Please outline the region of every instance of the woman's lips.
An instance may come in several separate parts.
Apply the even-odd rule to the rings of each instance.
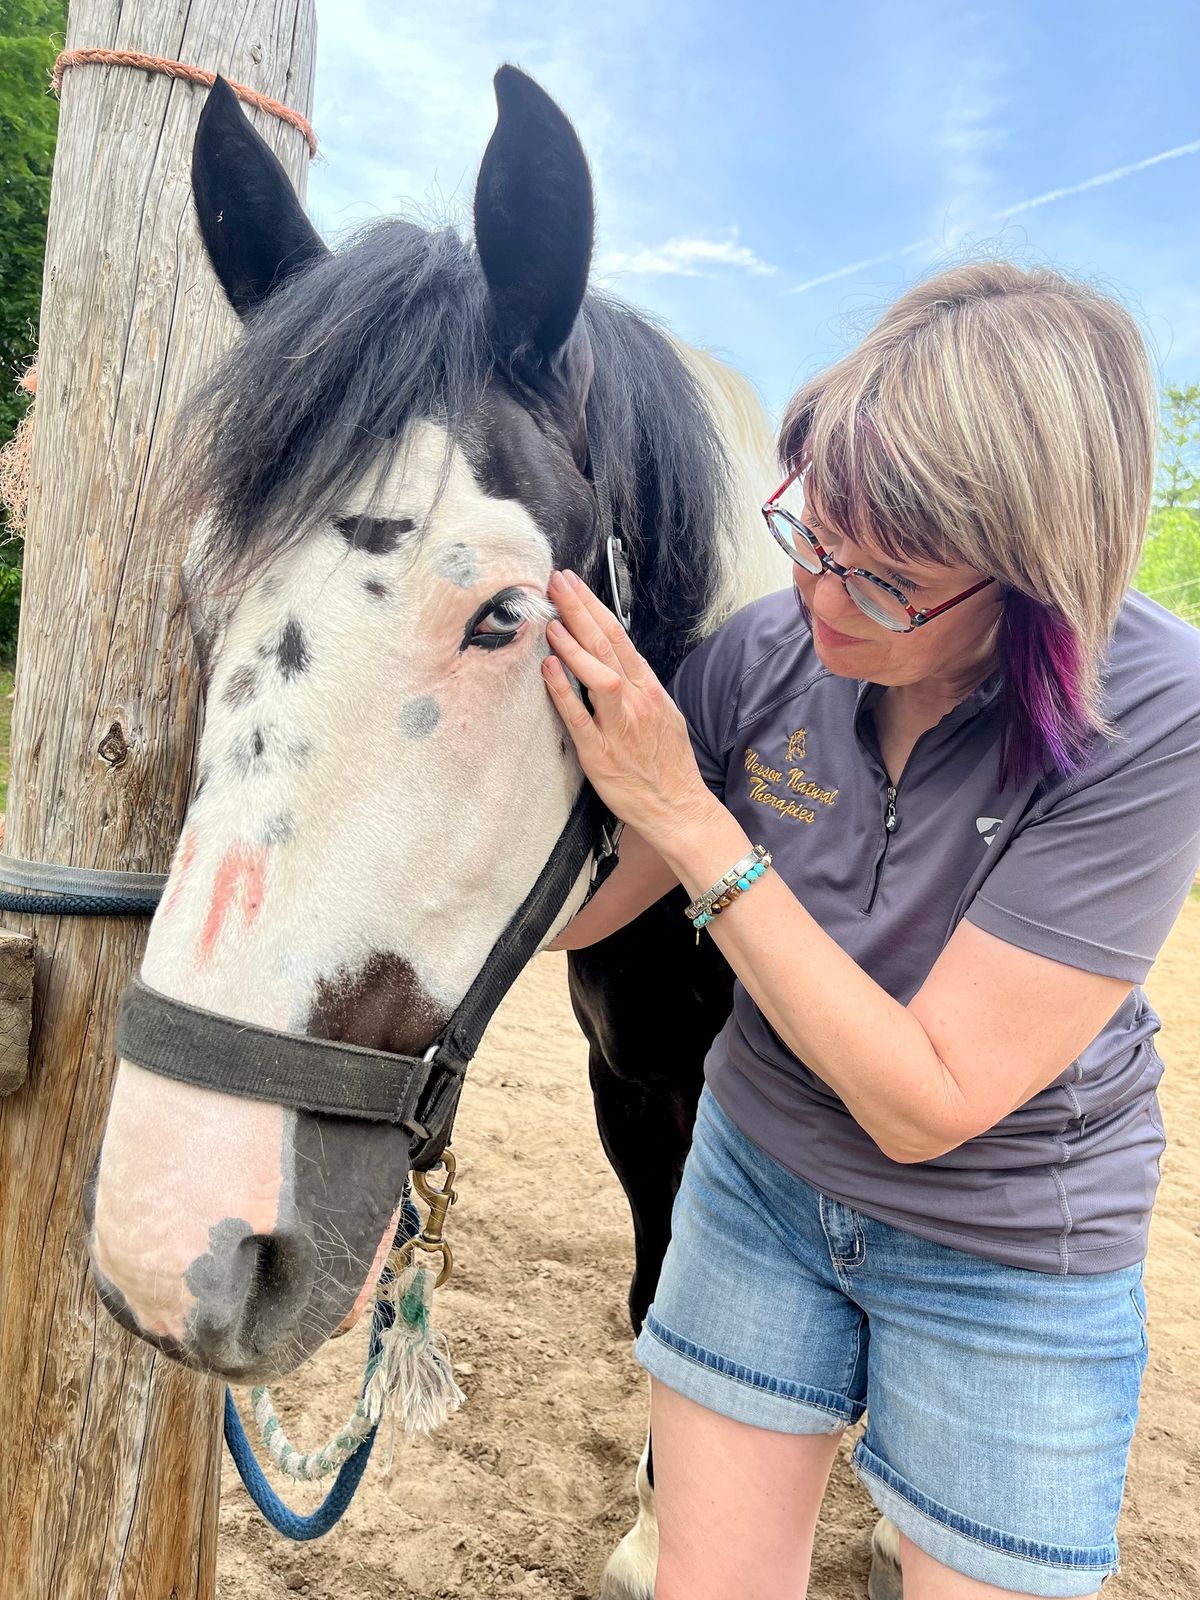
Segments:
[[[817,640],[821,645],[832,648],[842,647],[861,644],[866,642],[858,637],[846,635],[831,627],[822,619],[814,614],[813,619]]]

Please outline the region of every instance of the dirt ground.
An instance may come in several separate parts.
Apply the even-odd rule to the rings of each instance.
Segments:
[[[313,1545],[293,1546],[267,1531],[227,1462],[222,1493],[219,1592],[223,1600],[267,1600],[299,1593],[313,1600],[593,1600],[603,1562],[633,1516],[632,1472],[645,1430],[646,1390],[633,1358],[624,1305],[632,1255],[626,1204],[599,1146],[586,1079],[585,1049],[569,1008],[563,955],[536,959],[498,1013],[469,1079],[457,1128],[461,1199],[449,1219],[458,1264],[454,1280],[438,1295],[438,1320],[449,1337],[468,1404],[439,1434],[414,1446],[398,1445],[390,1475],[373,1459],[351,1512],[331,1536]],[[1152,1354],[1120,1531],[1124,1565],[1104,1600],[1193,1600],[1200,1592],[1200,1332],[1194,1308],[1200,1289],[1200,898],[1194,893],[1147,986],[1165,1021],[1164,1113],[1170,1142],[1147,1270]],[[873,1509],[848,1468],[844,1451],[825,1499],[810,1594],[813,1600],[855,1600],[864,1594]],[[276,1393],[291,1436],[304,1448],[316,1447],[350,1408],[362,1367],[366,1334],[360,1330],[329,1347]],[[288,1485],[293,1504],[316,1503],[316,1492]]]

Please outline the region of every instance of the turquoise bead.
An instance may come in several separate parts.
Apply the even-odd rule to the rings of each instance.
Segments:
[[[745,877],[740,877],[737,881],[738,887],[743,891],[749,888],[750,884],[750,880]]]

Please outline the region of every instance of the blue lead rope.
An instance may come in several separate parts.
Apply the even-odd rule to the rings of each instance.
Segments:
[[[378,1428],[373,1426],[353,1454],[343,1463],[324,1501],[309,1515],[296,1513],[281,1500],[268,1481],[250,1444],[229,1387],[225,1388],[224,1427],[225,1442],[245,1488],[266,1521],[280,1534],[298,1543],[322,1537],[336,1525],[350,1505],[369,1460]],[[382,1336],[395,1322],[395,1308],[389,1300],[377,1297],[371,1325],[368,1365],[379,1352]],[[397,1248],[419,1231],[420,1217],[407,1193],[393,1247]],[[384,1288],[392,1278],[390,1263],[381,1275],[380,1288]]]

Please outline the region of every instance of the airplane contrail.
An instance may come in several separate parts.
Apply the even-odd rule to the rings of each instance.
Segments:
[[[1021,201],[990,214],[988,221],[999,222],[1066,197],[1109,184],[1163,162],[1200,152],[1200,138],[1065,187],[1060,187]],[[937,248],[939,241],[928,236],[869,258],[862,259],[817,276],[784,291],[783,295],[798,295],[821,285],[856,274],[869,268],[895,260],[924,249]]]

